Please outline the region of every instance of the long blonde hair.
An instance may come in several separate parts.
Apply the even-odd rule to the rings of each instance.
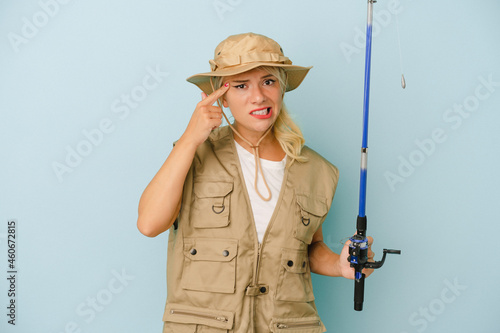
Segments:
[[[303,146],[304,146],[305,140],[299,126],[294,122],[287,109],[283,101],[282,103],[281,109],[277,118],[273,125],[272,132],[280,144],[285,153],[291,158],[299,162],[306,162],[308,158],[300,154]],[[286,90],[287,76],[285,70],[279,67],[265,66],[257,67],[264,70],[278,79],[283,96]],[[215,90],[222,87],[223,77],[218,76],[213,78],[213,82]]]

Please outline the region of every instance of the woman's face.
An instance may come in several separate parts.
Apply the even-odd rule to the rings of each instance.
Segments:
[[[262,69],[255,69],[244,73],[228,77],[224,79],[223,83],[229,82],[230,86],[224,97],[224,106],[229,107],[235,120],[234,126],[243,136],[248,135],[259,136],[269,128],[275,121],[281,109],[282,101],[282,92],[277,78]]]

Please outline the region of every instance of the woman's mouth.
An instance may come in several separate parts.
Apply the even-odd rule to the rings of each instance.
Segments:
[[[252,111],[250,114],[252,116],[259,119],[266,119],[271,117],[272,115],[272,108],[270,107],[266,108],[264,108]]]

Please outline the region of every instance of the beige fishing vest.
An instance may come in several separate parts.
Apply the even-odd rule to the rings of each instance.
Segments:
[[[198,148],[185,182],[181,209],[177,222],[170,230],[168,245],[167,284],[167,301],[163,319],[165,323],[163,332],[185,333],[201,332],[226,333],[250,333],[285,332],[317,333],[326,331],[318,315],[314,302],[307,248],[314,234],[324,220],[332,202],[338,178],[338,172],[335,167],[312,150],[304,146],[302,152],[310,161],[303,163],[289,160],[286,166],[280,196],[261,244],[258,243],[255,224],[232,133],[228,126],[213,132],[207,141]]]

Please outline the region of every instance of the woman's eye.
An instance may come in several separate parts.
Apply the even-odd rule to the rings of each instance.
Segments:
[[[264,81],[264,85],[271,85],[275,83],[276,81],[272,79],[269,79]]]
[[[233,86],[238,89],[242,89],[245,88],[245,84],[241,84],[239,85]]]

